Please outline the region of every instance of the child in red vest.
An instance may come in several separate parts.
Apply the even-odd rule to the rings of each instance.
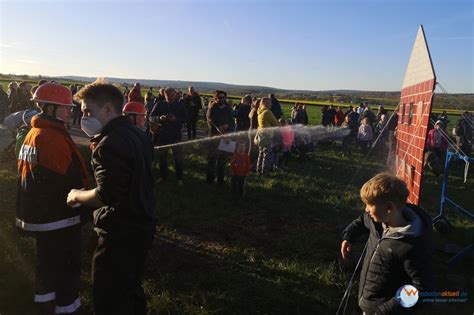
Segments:
[[[245,177],[249,174],[251,166],[250,159],[248,152],[246,152],[246,146],[245,142],[238,142],[236,150],[230,163],[232,175],[231,184],[231,192],[233,197],[241,198],[244,194]]]

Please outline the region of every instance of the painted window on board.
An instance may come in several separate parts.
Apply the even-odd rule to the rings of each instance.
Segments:
[[[409,107],[408,120],[407,124],[410,125],[412,124],[413,114],[413,107],[414,103],[412,102],[410,102]]]
[[[401,123],[402,125],[405,121],[405,114],[406,104],[402,104],[401,111]]]

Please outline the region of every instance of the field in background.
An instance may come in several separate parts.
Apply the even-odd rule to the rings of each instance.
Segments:
[[[393,110],[397,105],[399,101],[399,92],[391,92],[353,91],[354,95],[334,95],[339,91],[333,91],[333,93],[319,92],[312,92],[324,95],[324,100],[314,100],[315,96],[310,93],[296,92],[292,94],[285,93],[278,95],[280,102],[284,105],[292,106],[296,102],[302,103],[307,105],[319,107],[332,104],[346,108],[352,105],[357,107],[360,101],[367,101],[374,108],[380,104],[384,105],[386,109]],[[434,105],[433,112],[438,114],[445,110],[448,114],[455,115],[460,115],[465,109],[474,110],[474,95],[470,94],[451,94],[435,93]],[[5,92],[9,82],[16,80],[19,83],[22,79],[9,77],[10,76],[0,75],[0,83],[4,86]],[[68,86],[74,83],[84,86],[87,82],[62,79],[57,79],[57,82]],[[247,93],[243,90],[237,94],[233,94],[233,91],[227,91],[229,95],[229,99],[236,101],[241,99],[242,95]],[[23,79],[35,86],[39,78],[31,77]],[[266,96],[269,93],[256,92],[251,94],[258,97]],[[203,95],[211,96],[210,91],[199,91]],[[142,92],[144,95],[149,86],[143,86]],[[153,87],[155,95],[158,91],[157,87]],[[352,104],[348,100],[350,99],[354,102]],[[331,98],[333,101],[326,100]],[[375,95],[382,95],[382,97]]]
[[[296,103],[299,103],[307,105],[307,107],[315,107],[320,109],[324,106],[332,105],[336,107],[339,106],[343,108],[343,110],[347,109],[349,106],[358,107],[360,103],[344,103],[324,101],[314,101],[302,100],[282,99],[278,99],[282,105],[292,106]],[[451,115],[461,115],[464,110],[456,109],[448,109],[434,107],[431,111],[438,114],[444,111]],[[371,101],[369,104],[372,109],[376,111],[378,105],[386,104],[386,102],[375,99],[371,99]],[[396,106],[385,105],[384,108],[392,112],[396,107]],[[230,96],[228,97],[234,101],[240,101],[241,97],[237,96]],[[212,94],[205,94],[210,97]],[[399,102],[395,100],[397,103]]]
[[[308,105],[306,107],[309,119],[309,124],[313,125],[316,124],[321,124],[321,110],[323,106],[332,104],[335,106],[339,106],[343,107],[343,111],[345,111],[349,105],[358,106],[358,104],[352,104],[346,103],[342,104],[330,102],[323,102],[299,100],[290,100],[280,99],[285,118],[289,118],[291,114],[291,107],[297,102]],[[449,121],[446,129],[450,134],[450,132],[459,118],[462,112],[461,110],[446,109],[449,116]],[[67,86],[76,83],[83,86],[85,82],[65,80],[58,80],[58,82]],[[12,81],[11,78],[0,77],[0,84],[4,85],[4,89],[6,92],[8,84]],[[240,102],[241,97],[235,96],[228,96],[235,103]],[[207,128],[206,123],[201,120],[198,125],[199,128],[203,129]],[[372,110],[376,111],[378,102],[370,103]],[[438,114],[444,110],[439,108],[435,108],[431,111]],[[38,81],[36,80],[25,80],[33,85],[35,85]],[[386,109],[390,112],[395,108],[392,106],[386,106]],[[144,95],[147,90],[142,88],[142,94]],[[211,96],[213,95],[204,93],[200,95],[204,95]],[[158,92],[155,88],[154,90],[155,96]],[[436,104],[436,94],[434,103]]]

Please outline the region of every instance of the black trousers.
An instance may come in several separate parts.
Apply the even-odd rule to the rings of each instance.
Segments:
[[[369,143],[369,141],[367,140],[359,140],[359,145],[361,149],[362,154],[367,154],[370,148]]]
[[[134,315],[147,313],[146,298],[142,285],[142,278],[146,259],[148,251],[151,245],[151,240],[123,241],[113,241],[100,237],[93,256],[92,267],[93,297],[95,314],[121,314]]]
[[[278,164],[279,166],[284,165],[285,167],[288,166],[288,163],[291,157],[291,149],[286,150],[288,151],[283,151],[281,157],[278,161]]]
[[[434,148],[434,152],[438,158],[440,162],[440,165],[443,165],[444,167],[446,155],[446,151],[439,148]]]
[[[80,104],[75,104],[75,107],[73,109],[73,125],[80,125],[82,113],[80,109]]]
[[[74,313],[80,306],[79,291],[81,267],[81,231],[80,224],[62,229],[45,232],[38,232],[35,234],[37,259],[36,260],[36,272],[35,295],[34,299],[36,303],[43,303],[55,301],[56,305],[56,311],[64,313]]]
[[[216,175],[215,176],[216,167],[217,165],[217,182],[224,182],[225,171],[225,167],[227,160],[228,153],[224,152],[218,150],[218,144],[211,142],[210,146],[209,146],[207,170],[207,176],[206,181],[209,183],[213,183],[215,179]]]
[[[192,118],[188,120],[186,126],[187,124],[187,132],[188,140],[197,138],[196,137],[196,132],[197,116],[196,118]]]
[[[177,180],[183,180],[184,159],[182,147],[180,146],[174,146],[176,147],[161,149],[158,150],[159,159],[160,177],[164,179],[168,177],[169,172],[168,165],[168,154],[169,150],[172,150],[175,165],[176,175]]]
[[[231,179],[231,195],[235,198],[239,197],[243,197],[245,190],[245,181],[246,177],[244,176],[239,176],[233,175]]]

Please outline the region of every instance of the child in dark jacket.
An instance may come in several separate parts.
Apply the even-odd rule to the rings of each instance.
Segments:
[[[411,204],[406,204],[408,190],[405,183],[395,176],[387,173],[382,173],[377,175],[364,184],[360,192],[361,199],[366,205],[364,214],[347,226],[343,233],[343,241],[341,247],[341,252],[344,259],[348,256],[352,249],[352,245],[362,234],[370,234],[360,277],[358,303],[364,314],[399,314],[406,306],[398,296],[401,288],[405,285],[410,285],[416,288],[417,292],[430,290],[431,277],[432,222],[429,216],[420,208]]]
[[[240,198],[244,196],[245,177],[249,174],[251,166],[249,154],[246,151],[246,146],[245,142],[238,142],[236,150],[230,163],[232,173],[231,184],[231,193],[233,197]]]

